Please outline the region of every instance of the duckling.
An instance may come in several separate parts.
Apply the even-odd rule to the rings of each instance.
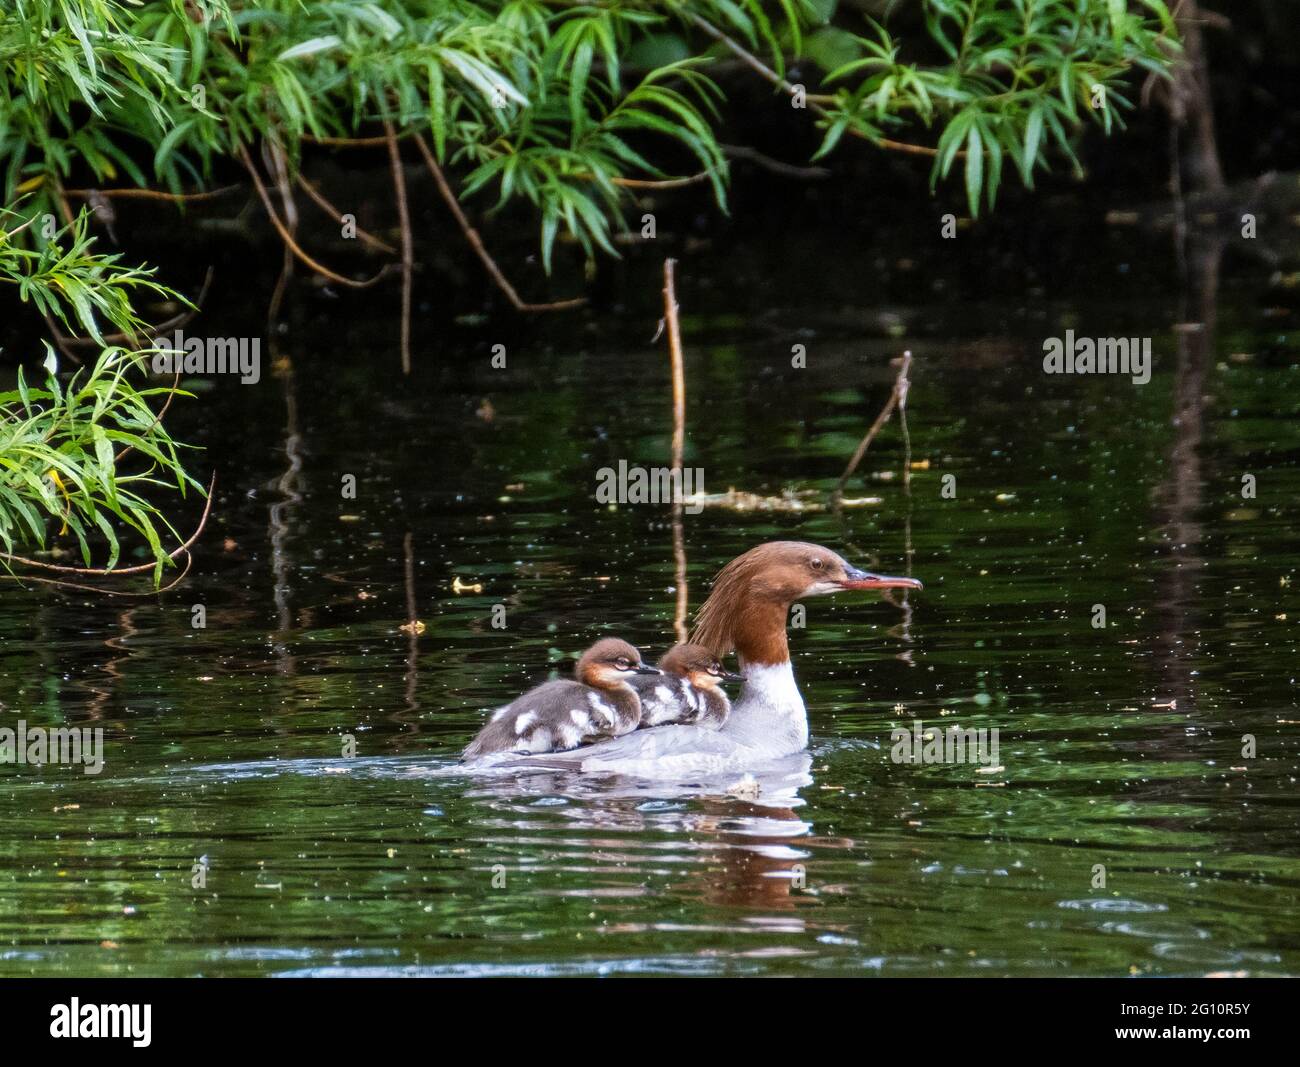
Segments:
[[[721,729],[730,712],[730,701],[719,683],[744,681],[743,677],[725,670],[717,657],[702,644],[684,643],[673,647],[657,662],[664,678],[635,678],[630,681],[640,696],[642,709],[640,728],[646,728],[671,723],[690,724],[713,730]]]
[[[637,675],[660,675],[660,669],[643,664],[638,649],[616,637],[599,640],[581,656],[575,668],[575,680],[556,680],[544,683],[497,710],[461,756],[466,761],[499,752],[539,753],[561,751],[633,731],[641,721],[641,701],[629,681]]]

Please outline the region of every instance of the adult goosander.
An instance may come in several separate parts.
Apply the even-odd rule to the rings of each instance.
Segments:
[[[461,755],[463,760],[473,760],[494,753],[550,753],[575,748],[580,745],[620,736],[636,729],[641,720],[641,701],[628,679],[640,675],[660,675],[659,668],[643,665],[639,651],[627,642],[608,637],[593,644],[576,663],[574,680],[554,680],[535,687],[497,711]]]
[[[725,670],[718,656],[699,643],[683,643],[672,647],[656,664],[663,674],[662,678],[639,677],[629,680],[640,696],[642,711],[639,730],[672,723],[693,724],[707,729],[719,730],[730,714],[730,701],[721,687],[721,682],[742,682],[744,678]]]
[[[923,588],[917,579],[875,574],[856,569],[830,549],[806,542],[782,541],[761,544],[728,563],[717,575],[711,593],[700,610],[691,639],[720,657],[735,650],[746,682],[722,729],[713,731],[696,725],[668,725],[633,732],[584,748],[543,757],[550,766],[571,766],[585,773],[606,773],[648,778],[672,779],[744,772],[805,750],[808,740],[807,714],[790,662],[786,630],[787,611],[797,600],[841,592]]]

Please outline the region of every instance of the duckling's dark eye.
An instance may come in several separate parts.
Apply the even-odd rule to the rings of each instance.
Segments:
[[[625,669],[630,666],[629,660],[625,657],[620,657],[616,662],[617,666]]]
[[[825,563],[819,558],[814,558],[810,560],[810,567],[815,570],[821,570]]]

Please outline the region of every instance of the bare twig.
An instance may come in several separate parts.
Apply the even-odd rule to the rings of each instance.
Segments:
[[[317,136],[304,133],[299,136],[303,142],[322,146],[355,148],[368,147],[385,147],[388,142],[387,136],[353,137]]]
[[[679,644],[687,640],[687,625],[688,595],[683,515],[683,468],[685,425],[685,391],[684,366],[675,289],[675,260],[669,258],[664,261],[664,312],[670,355],[673,401],[673,431],[671,449],[673,488],[673,540],[676,571],[676,598],[674,628]]]
[[[669,258],[664,261],[664,282],[663,295],[672,373],[673,405],[672,467],[680,478],[683,465],[685,422],[685,389],[683,361],[675,288],[675,260]]]
[[[899,142],[886,138],[872,139],[860,134],[854,134],[858,136],[862,136],[871,143],[895,152],[917,155],[931,158],[938,155],[937,149],[928,146]],[[962,148],[954,153],[954,158],[964,159],[968,153]]]
[[[681,501],[674,502],[672,526],[674,559],[675,563],[675,582],[676,596],[674,616],[674,631],[677,643],[686,643],[688,633],[687,622],[689,595],[687,579],[687,560],[684,535],[683,507]]]
[[[397,139],[391,122],[385,118],[384,122],[401,234],[401,270],[402,276],[400,337],[402,370],[404,375],[409,375],[411,370],[411,300],[413,257],[413,246],[405,179]]]
[[[415,134],[413,139],[424,158],[426,164],[438,187],[444,201],[455,218],[466,239],[480,259],[490,276],[516,310],[527,312],[540,312],[572,309],[586,303],[585,297],[547,303],[534,304],[523,301],[487,251],[479,235],[467,218],[435,157],[422,136]]]
[[[703,171],[696,174],[680,178],[666,179],[639,179],[616,177],[611,179],[612,183],[617,186],[626,188],[648,190],[668,190],[686,187],[701,183],[710,179],[712,171]]]
[[[238,150],[239,158],[251,176],[263,205],[274,227],[287,248],[293,255],[316,273],[330,280],[352,288],[368,288],[388,275],[391,265],[387,265],[371,278],[359,281],[338,274],[314,259],[299,246],[276,212],[264,183],[254,167],[245,147],[241,145]]]
[[[299,220],[297,206],[289,184],[289,164],[283,148],[275,138],[264,138],[261,142],[261,154],[269,174],[273,179],[279,194],[285,225],[296,238]]]
[[[163,200],[173,202],[189,202],[213,199],[245,188],[237,183],[211,190],[180,194],[176,194],[141,188],[99,189],[64,189],[65,196],[87,199],[93,196],[102,196],[107,198]]]
[[[723,153],[730,157],[749,160],[772,172],[786,177],[816,179],[829,177],[832,172],[826,168],[799,166],[775,160],[749,147],[722,145]],[[641,179],[618,177],[610,179],[614,185],[634,189],[663,190],[680,188],[702,183],[712,176],[708,170],[679,178],[657,179]],[[356,148],[382,147],[387,144],[387,137],[342,138],[338,137],[314,137],[304,134],[302,141],[326,146]],[[901,151],[914,150],[930,154],[934,151],[894,142],[882,142]],[[809,95],[806,99],[815,102],[833,102],[834,98]]]
[[[66,224],[70,226],[74,220],[73,214],[69,205],[66,192],[60,181],[56,178],[53,182],[57,201]]]
[[[301,173],[296,173],[295,178],[296,182],[319,207],[333,218],[342,226],[344,223],[342,213],[315,188]],[[371,246],[391,254],[397,254],[397,249],[367,231],[356,224],[356,232],[358,237]]]
[[[296,240],[298,221],[296,204],[286,188],[286,171],[283,155],[276,145],[263,139],[261,146],[262,155],[276,181],[285,213],[284,226],[292,239]],[[294,274],[295,256],[289,245],[282,242],[282,264],[267,309],[268,334],[274,339],[279,328],[280,311]],[[265,206],[268,202],[269,194],[262,198]],[[283,644],[278,650],[283,653]]]
[[[267,314],[268,332],[274,337],[279,319],[279,313],[293,273],[294,254],[286,243],[282,249],[282,265],[268,305]]]
[[[819,180],[830,177],[833,172],[827,168],[816,166],[798,166],[774,159],[748,146],[722,145],[722,151],[729,158],[745,160],[780,176],[797,179]]]
[[[183,581],[191,569],[193,560],[192,554],[186,551],[184,568],[175,579],[159,589],[146,592],[131,592],[116,590],[58,579],[46,578],[30,575],[0,574],[0,579],[17,581],[21,583],[31,582],[50,585],[60,588],[94,593],[98,595],[123,598],[144,598],[157,596],[170,591]]]
[[[836,484],[832,492],[832,503],[838,505],[848,479],[852,476],[875,437],[886,423],[896,407],[901,403],[905,404],[908,384],[907,375],[912,359],[911,351],[905,351],[902,355],[898,374],[887,402],[858,445],[848,465]]]

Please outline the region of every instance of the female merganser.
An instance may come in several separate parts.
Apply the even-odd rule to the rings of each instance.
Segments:
[[[841,592],[923,588],[914,578],[885,576],[861,571],[827,548],[806,542],[781,541],[762,544],[731,561],[717,575],[710,595],[700,610],[691,639],[720,657],[736,650],[746,682],[722,729],[714,731],[695,725],[669,725],[642,730],[548,758],[551,765],[573,765],[588,773],[611,773],[650,778],[677,778],[745,772],[764,762],[802,752],[808,741],[807,713],[790,662],[785,623],[790,606],[801,599]]]
[[[730,712],[730,701],[719,683],[728,681],[743,682],[743,677],[725,670],[719,658],[703,645],[695,643],[681,643],[672,648],[656,663],[664,678],[635,678],[630,681],[640,696],[642,710],[639,730],[672,723],[693,724],[711,730],[721,729]]]
[[[465,761],[500,752],[539,753],[563,751],[599,740],[617,737],[636,729],[641,720],[641,701],[628,680],[637,675],[660,675],[659,668],[643,665],[638,649],[616,637],[599,640],[580,657],[575,668],[575,680],[556,680],[544,683],[497,710],[461,756]]]

